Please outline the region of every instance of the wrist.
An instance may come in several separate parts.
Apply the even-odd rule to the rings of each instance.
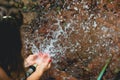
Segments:
[[[44,70],[45,69],[41,68],[41,66],[36,66],[36,70],[35,71],[39,73],[43,74]]]

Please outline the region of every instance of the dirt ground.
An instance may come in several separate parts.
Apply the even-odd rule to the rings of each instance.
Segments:
[[[24,24],[21,31],[22,33],[24,48],[23,52],[25,57],[32,53],[31,48],[32,50],[31,42],[32,42],[38,47],[44,43],[43,41],[57,40],[58,41],[54,43],[55,45],[54,49],[57,51],[57,50],[62,48],[62,51],[58,51],[57,53],[52,53],[56,55],[53,58],[54,61],[53,66],[43,77],[43,80],[96,80],[100,72],[108,59],[111,58],[111,60],[103,76],[102,80],[117,80],[115,78],[117,74],[120,70],[120,1],[118,0],[98,0],[100,1],[92,0],[87,0],[89,1],[81,0],[60,0],[62,1],[56,0],[46,0],[42,1],[42,0],[31,1],[23,0],[24,4],[24,7],[22,7],[23,12],[24,16]],[[53,34],[58,35],[58,36],[59,37],[53,36]],[[61,29],[60,35],[59,36],[58,34]],[[57,34],[53,33],[57,31]],[[59,43],[60,47],[58,45]]]

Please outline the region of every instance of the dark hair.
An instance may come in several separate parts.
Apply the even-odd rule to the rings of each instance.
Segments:
[[[16,72],[14,73],[18,76],[20,76],[20,73],[23,72],[24,72],[23,62],[23,58],[21,53],[22,45],[21,37],[20,32],[20,28],[23,23],[23,16],[20,10],[14,7],[8,7],[8,4],[7,3],[3,5],[0,4],[0,66],[4,69],[8,76],[13,77],[12,74],[12,73]]]

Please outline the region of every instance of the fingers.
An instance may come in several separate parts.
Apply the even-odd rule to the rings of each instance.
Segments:
[[[50,55],[46,53],[40,53],[42,52],[38,53],[38,56],[36,60],[36,64],[41,68],[41,70],[45,71],[49,69],[51,66],[51,64],[52,60]]]
[[[52,60],[50,55],[49,54],[40,52],[41,53],[29,55],[26,59],[25,61],[25,65],[26,67],[30,66],[34,64],[38,64],[38,65],[48,68],[46,69],[50,68]]]
[[[40,52],[39,51],[38,56],[42,56],[43,54],[44,53]]]
[[[26,58],[29,60],[33,60],[37,58],[38,56],[38,54],[34,54],[30,55]]]
[[[49,63],[52,62],[52,59],[49,59],[48,63],[49,61]]]
[[[51,67],[51,63],[49,63],[46,70],[50,68]]]
[[[33,54],[31,55],[30,55],[26,58],[24,63],[26,68],[27,67],[28,67],[36,63],[36,60],[38,56],[37,54]]]
[[[43,64],[47,64],[51,62],[52,62],[52,60],[49,54],[46,53],[42,54],[44,53],[39,53],[38,58],[36,61],[38,64],[45,63]]]
[[[38,56],[38,54],[34,54],[31,56],[34,61]]]

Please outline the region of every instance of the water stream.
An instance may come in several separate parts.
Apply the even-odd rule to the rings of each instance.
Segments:
[[[87,1],[82,0],[80,3],[78,0],[73,0],[73,3],[69,4],[66,7],[64,3],[64,8],[58,11],[52,10],[48,10],[43,16],[39,15],[35,20],[35,23],[31,23],[33,24],[37,24],[37,26],[35,26],[29,25],[30,29],[34,27],[34,32],[32,33],[28,33],[26,38],[25,39],[26,49],[30,48],[31,52],[34,53],[42,52],[45,53],[49,53],[53,59],[53,63],[56,64],[59,62],[63,61],[67,61],[67,59],[74,60],[72,59],[77,59],[77,61],[71,63],[72,65],[66,67],[62,67],[59,64],[54,67],[59,68],[57,67],[65,68],[65,72],[70,72],[71,75],[76,77],[80,80],[80,75],[83,76],[84,74],[88,74],[91,73],[87,79],[86,80],[90,79],[94,80],[98,74],[102,66],[101,64],[105,65],[104,64],[106,59],[112,56],[116,56],[118,54],[119,56],[119,45],[117,45],[118,41],[115,41],[120,37],[119,26],[117,29],[108,25],[112,18],[116,18],[117,17],[113,14],[107,13],[102,14],[104,13],[98,11],[98,13],[93,13],[88,10],[89,8]],[[87,73],[81,72],[78,71],[81,69],[80,63],[82,66],[82,68],[84,68]],[[113,66],[116,64],[115,63],[111,64],[110,69],[113,70],[117,67]],[[98,72],[95,71],[98,69]],[[100,3],[98,0],[98,4]],[[93,75],[91,74],[94,73]]]

